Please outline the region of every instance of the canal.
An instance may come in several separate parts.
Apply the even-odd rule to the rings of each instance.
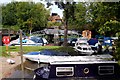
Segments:
[[[33,77],[34,77],[34,71],[35,69],[48,65],[48,64],[45,63],[40,63],[39,65],[37,62],[32,62],[32,61],[27,60],[24,62],[24,72],[22,72],[22,70],[21,70],[21,65],[19,65],[14,68],[14,71],[12,73],[9,78],[6,78],[6,79],[5,78],[1,80],[33,80]],[[63,80],[106,80],[106,78],[105,79],[96,79],[96,78],[78,78],[76,77],[76,78],[68,78]],[[116,80],[116,79],[109,79],[109,80]],[[55,79],[55,80],[61,80],[61,79]],[[24,79],[20,79],[24,77]],[[24,75],[24,76],[23,76]],[[41,80],[41,79],[40,80]],[[54,80],[54,79],[53,79]],[[108,79],[107,79],[108,80]],[[117,80],[118,80],[118,79]]]
[[[13,80],[18,79],[25,77],[23,78],[29,79],[27,78],[32,79],[33,79],[34,74],[34,70],[40,67],[42,67],[48,64],[43,63],[39,64],[36,62],[34,62],[27,60],[24,62],[24,72],[22,72],[21,68],[21,64],[15,67],[13,72],[12,73],[9,78],[11,79],[15,79]],[[7,79],[2,79],[5,80]],[[23,76],[23,75],[24,75],[25,76]]]

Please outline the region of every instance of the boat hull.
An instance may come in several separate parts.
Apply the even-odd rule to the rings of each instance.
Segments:
[[[50,79],[54,80],[55,78],[55,80],[59,79],[57,80],[62,79],[73,79],[71,80],[75,79],[78,80],[80,78],[89,79],[87,80],[93,79],[91,80],[95,79],[99,79],[106,80],[106,79],[115,80],[120,79],[120,69],[119,65],[115,62],[114,61],[109,63],[109,61],[107,62],[100,62],[96,63],[98,62],[92,63],[93,62],[87,63],[89,62],[79,62],[72,64],[74,63],[62,64],[63,63],[58,64],[54,63],[56,64],[52,64],[49,66],[47,71],[45,71],[46,76],[47,74],[46,78],[45,75],[39,75],[42,73],[40,73],[43,69],[44,68],[39,68],[35,70],[36,76],[36,78],[34,79],[39,80],[39,78],[43,78],[47,79],[51,80]]]
[[[107,54],[105,55],[99,55],[85,56],[56,56],[42,55],[25,55],[27,54],[23,55],[24,57],[32,61],[39,62],[48,63],[58,61],[87,61],[85,62],[90,61],[101,61],[109,59],[110,59],[114,58],[112,56]]]

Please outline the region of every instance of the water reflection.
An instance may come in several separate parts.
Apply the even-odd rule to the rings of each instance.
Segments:
[[[24,62],[24,72],[22,72],[21,67],[21,65],[18,65],[18,66],[14,68],[14,72],[10,75],[10,78],[22,78],[23,76],[22,75],[24,74],[24,78],[33,78],[34,74],[34,70],[40,67],[42,67],[46,65],[49,65],[44,63],[43,65],[43,63],[39,64],[36,62],[34,62],[27,60]]]

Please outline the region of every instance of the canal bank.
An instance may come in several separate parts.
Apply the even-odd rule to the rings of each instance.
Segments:
[[[9,77],[14,71],[14,69],[16,66],[21,64],[21,58],[19,54],[20,53],[15,52],[11,52],[10,55],[12,56],[8,57],[0,57],[0,62],[1,66],[0,71],[1,72],[0,76],[1,80],[3,78],[9,78]],[[6,61],[9,59],[14,60],[16,62],[13,64],[11,64]],[[22,60],[25,62],[25,59]]]
[[[21,58],[19,54],[20,53],[11,53],[11,57],[0,57],[0,64],[2,64],[0,69],[1,73],[0,76],[0,80],[10,80],[8,79],[12,80],[16,80],[17,79],[18,80],[24,77],[25,79],[26,80],[32,80],[34,75],[34,70],[40,67],[42,67],[46,65],[49,65],[44,63],[39,64],[36,62],[31,61],[27,60],[24,58],[23,57],[24,67],[24,72],[22,72],[21,65]],[[7,59],[11,59],[15,61],[15,64],[10,64],[6,61]]]

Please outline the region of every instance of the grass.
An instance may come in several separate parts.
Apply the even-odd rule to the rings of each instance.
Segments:
[[[57,51],[66,52],[67,52],[71,55],[75,55],[77,53],[74,53],[74,51],[72,47],[68,47],[56,46],[23,46],[23,53],[25,53],[35,51],[40,51],[45,49],[49,49]],[[9,46],[8,51],[9,52],[20,52],[20,46]],[[6,47],[4,46],[0,46],[0,47],[2,50],[0,53],[1,55],[0,56],[10,56],[7,54]]]
[[[23,52],[27,52],[36,51],[40,51],[46,49],[56,49],[60,47],[61,46],[23,46],[22,49],[23,47]],[[20,46],[9,46],[8,51],[11,52],[20,52]],[[0,47],[2,50],[2,52],[6,52],[6,47],[4,46],[0,46]]]
[[[9,57],[11,56],[9,53],[3,52],[0,56]]]

